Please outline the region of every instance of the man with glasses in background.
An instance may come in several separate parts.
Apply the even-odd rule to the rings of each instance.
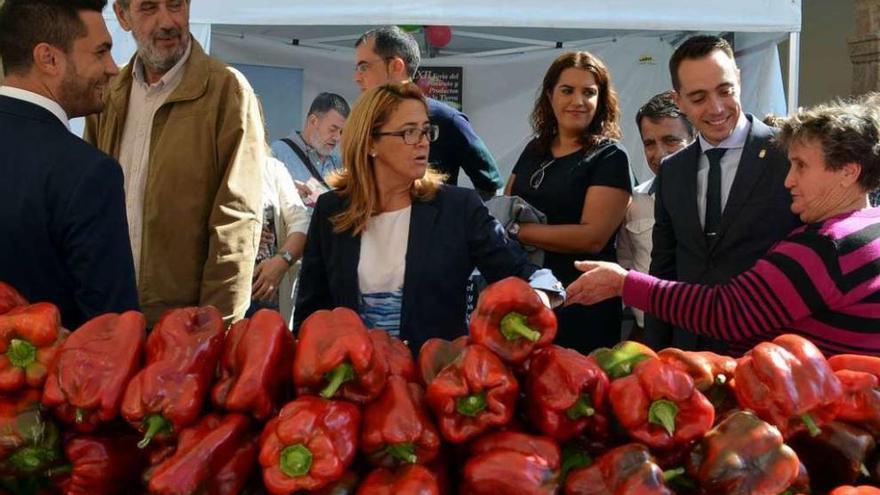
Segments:
[[[459,169],[463,169],[477,190],[484,199],[494,196],[497,190],[503,186],[497,165],[489,150],[474,130],[465,114],[433,98],[427,98],[429,119],[439,130],[439,137],[431,146],[429,160],[432,168],[446,175],[446,184],[458,184]],[[413,81],[420,63],[420,53],[419,46],[414,37],[396,26],[383,26],[364,33],[356,42],[356,60],[354,80],[362,91],[387,83]]]

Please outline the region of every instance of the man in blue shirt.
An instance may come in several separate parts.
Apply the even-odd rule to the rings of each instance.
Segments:
[[[447,175],[446,182],[453,185],[458,183],[459,170],[463,169],[470,179],[474,187],[484,199],[492,197],[503,185],[496,162],[481,138],[476,134],[466,115],[452,107],[432,98],[428,98],[428,115],[431,123],[439,127],[439,138],[430,146],[429,161],[432,168]],[[364,33],[355,44],[356,58],[354,81],[364,91],[382,84],[409,81],[413,80],[420,63],[420,52],[418,44],[412,35],[395,26],[383,26]]]
[[[271,146],[274,156],[283,162],[290,173],[306,206],[312,207],[318,195],[329,189],[325,181],[326,177],[332,172],[342,168],[342,161],[336,150],[345,121],[349,114],[350,107],[343,97],[337,94],[324,92],[319,94],[313,101],[308,112],[303,130],[292,132],[290,136],[273,142]]]

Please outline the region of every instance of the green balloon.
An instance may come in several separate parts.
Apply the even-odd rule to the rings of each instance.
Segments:
[[[406,32],[415,32],[421,29],[423,27],[419,25],[399,25],[398,27],[402,30]]]

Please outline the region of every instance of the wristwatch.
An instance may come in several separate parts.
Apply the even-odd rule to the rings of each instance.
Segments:
[[[286,250],[276,253],[289,265],[287,266],[291,266],[293,265],[295,261],[293,256],[291,252],[287,250]]]
[[[507,228],[507,232],[510,237],[515,240],[518,240],[518,235],[520,231],[520,227],[521,228],[519,223],[514,222],[510,224],[511,225]]]

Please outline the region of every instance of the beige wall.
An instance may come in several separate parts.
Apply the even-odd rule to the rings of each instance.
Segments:
[[[855,15],[854,0],[802,0],[802,20],[799,89],[799,105],[809,106],[835,98],[851,95],[852,65],[850,61],[847,40],[855,34]],[[780,53],[783,64],[783,72],[787,80],[788,45],[787,41],[780,45]]]

